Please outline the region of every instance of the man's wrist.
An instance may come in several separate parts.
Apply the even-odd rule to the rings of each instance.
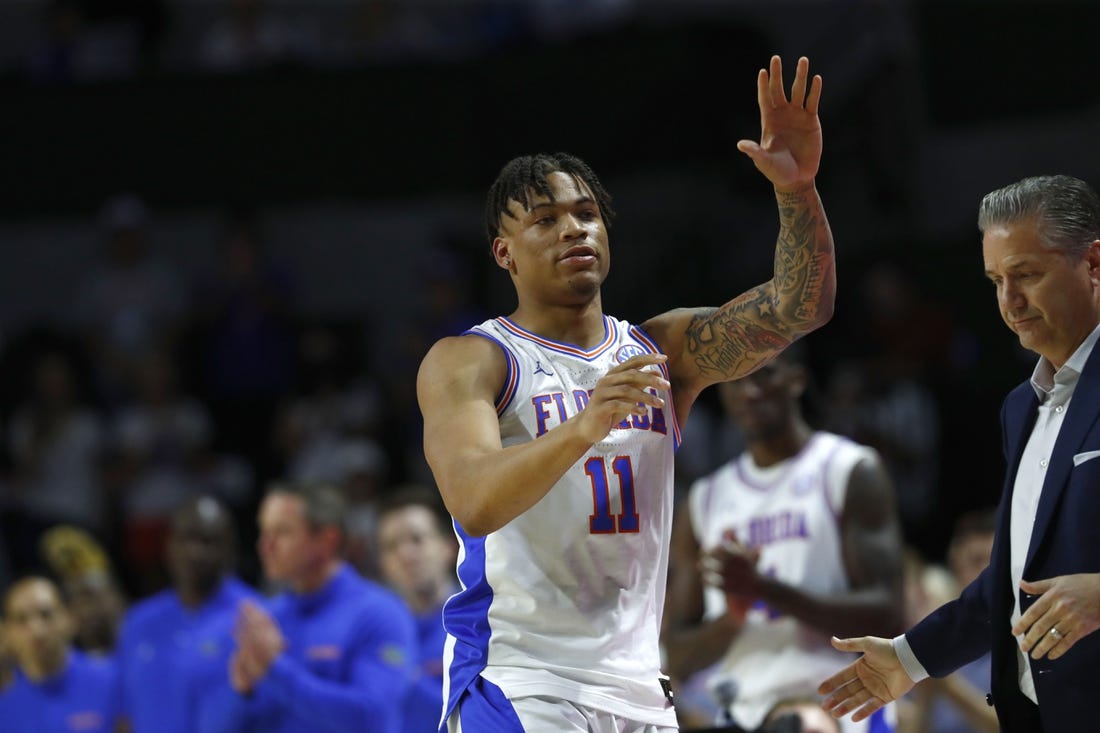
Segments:
[[[915,684],[929,677],[930,676],[916,656],[903,633],[892,639],[892,645],[899,662],[906,673]]]

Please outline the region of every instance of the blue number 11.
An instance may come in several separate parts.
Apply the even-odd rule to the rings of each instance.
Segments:
[[[622,533],[635,533],[639,531],[639,518],[636,509],[633,472],[629,456],[618,456],[611,462],[612,469],[619,479],[620,489],[621,512],[616,517],[611,514],[610,493],[605,462],[602,457],[591,457],[584,463],[584,470],[592,482],[594,512],[590,516],[590,532],[595,534]]]

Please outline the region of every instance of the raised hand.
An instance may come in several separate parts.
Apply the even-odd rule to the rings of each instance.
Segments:
[[[644,354],[629,359],[611,368],[598,382],[590,397],[587,405],[577,417],[585,439],[593,443],[603,440],[616,425],[633,415],[646,415],[651,407],[664,407],[664,400],[651,392],[668,389],[670,385],[654,366],[668,360],[665,354]]]
[[[757,72],[758,100],[761,116],[761,138],[759,143],[749,140],[740,140],[737,144],[738,149],[750,157],[758,169],[779,189],[797,189],[812,182],[818,171],[822,149],[822,135],[818,112],[823,81],[819,74],[809,80],[809,60],[805,57],[799,58],[789,100],[784,89],[780,56],[772,56],[769,69]]]
[[[867,718],[886,704],[897,699],[909,691],[915,684],[904,669],[893,648],[891,640],[877,637],[865,637],[846,639],[838,639],[834,637],[831,644],[840,651],[862,653],[861,657],[827,679],[817,688],[820,694],[827,696],[821,705],[837,719],[854,711],[852,722],[858,722]]]

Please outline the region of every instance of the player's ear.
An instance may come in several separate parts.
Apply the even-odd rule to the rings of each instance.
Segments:
[[[509,243],[503,237],[497,237],[492,244],[492,253],[498,266],[504,269],[511,270],[512,261],[509,249]]]

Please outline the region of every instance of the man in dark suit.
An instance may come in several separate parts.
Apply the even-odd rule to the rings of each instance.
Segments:
[[[1066,176],[1044,176],[1025,179],[984,196],[978,216],[986,274],[995,286],[1001,316],[1023,345],[1040,356],[1030,380],[1013,389],[1002,406],[1001,421],[1007,470],[990,564],[961,594],[894,639],[864,637],[832,641],[839,650],[862,653],[858,659],[821,684],[825,707],[837,718],[852,712],[857,721],[902,695],[927,675],[942,677],[987,652],[992,652],[991,695],[1003,732],[1012,733],[1096,731],[1100,681],[1100,623],[1100,375],[1100,217],[1100,198],[1085,182]]]

